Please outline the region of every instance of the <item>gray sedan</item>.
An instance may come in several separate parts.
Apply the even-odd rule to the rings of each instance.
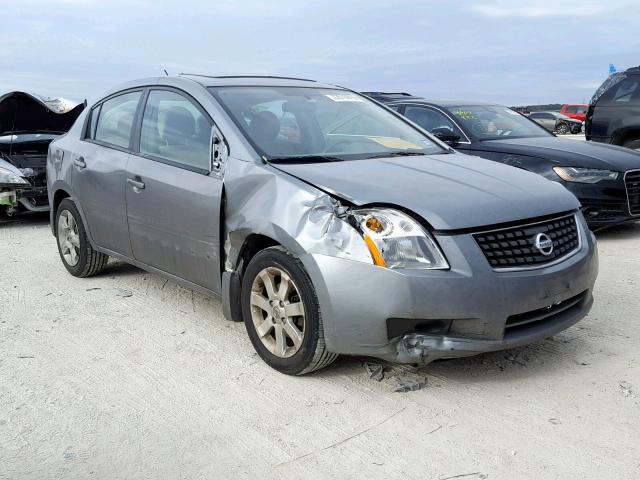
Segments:
[[[494,162],[459,154],[398,114],[352,91],[307,80],[267,77],[181,76],[138,80],[113,89],[85,110],[68,134],[51,144],[47,166],[52,228],[63,265],[73,276],[84,277],[99,274],[112,256],[192,288],[221,297],[226,318],[244,322],[255,351],[272,367],[287,374],[303,374],[329,365],[340,354],[367,355],[402,363],[427,363],[438,358],[464,356],[521,345],[553,335],[583,318],[591,308],[597,268],[595,240],[586,225],[576,198],[559,185],[534,174]]]
[[[562,135],[570,133],[575,134],[580,133],[584,122],[569,117],[558,112],[536,112],[529,114],[529,117],[549,131],[555,133]]]

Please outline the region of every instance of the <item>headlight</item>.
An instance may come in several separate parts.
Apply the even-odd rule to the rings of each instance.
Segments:
[[[29,184],[29,182],[22,177],[6,169],[0,168],[0,184]]]
[[[353,223],[363,236],[375,264],[392,269],[406,268],[415,269],[448,269],[449,265],[433,238],[413,219],[400,211],[380,208],[381,209],[367,209],[353,210],[349,212]]]
[[[616,180],[619,176],[619,172],[609,170],[585,168],[567,167],[553,167],[553,169],[558,176],[567,182],[590,183],[596,183],[602,180]]]

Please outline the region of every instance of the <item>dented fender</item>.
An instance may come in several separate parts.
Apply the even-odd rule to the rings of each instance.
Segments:
[[[224,271],[235,271],[243,245],[248,237],[253,234],[263,235],[275,241],[294,254],[319,254],[372,263],[371,255],[362,237],[345,219],[347,208],[337,199],[325,192],[288,174],[278,171],[271,165],[245,161],[237,158],[230,158],[225,175],[224,241],[225,259]]]

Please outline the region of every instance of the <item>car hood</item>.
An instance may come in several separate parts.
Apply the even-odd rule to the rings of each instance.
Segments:
[[[75,120],[84,109],[84,103],[73,102],[62,98],[49,98],[34,94],[18,91],[14,91],[0,96],[0,135],[12,132],[42,132],[46,131],[65,132],[69,130]]]
[[[23,177],[24,176],[22,172],[16,167],[12,164],[1,154],[0,155],[0,168],[7,170],[21,177]]]
[[[398,206],[416,213],[438,230],[452,230],[479,227],[525,219],[572,210],[580,207],[577,199],[558,183],[549,181],[538,175],[516,168],[478,158],[469,161],[469,156],[456,153],[451,154],[416,156],[306,164],[275,164],[274,167],[359,206],[371,204]]]
[[[513,139],[505,139],[485,141],[480,142],[481,150],[530,156],[544,158],[560,166],[569,166],[608,169],[621,172],[633,169],[640,169],[640,153],[626,148],[600,143],[551,137],[544,137]]]

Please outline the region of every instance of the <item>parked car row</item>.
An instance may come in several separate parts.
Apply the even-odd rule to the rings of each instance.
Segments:
[[[226,318],[243,322],[255,350],[267,364],[286,374],[303,374],[329,365],[339,354],[367,355],[401,363],[421,363],[509,348],[551,336],[582,319],[591,308],[598,265],[595,241],[576,198],[566,187],[595,185],[597,194],[618,196],[624,162],[639,161],[635,153],[613,147],[591,145],[586,153],[574,152],[528,118],[498,105],[462,102],[432,102],[408,96],[388,102],[390,108],[348,89],[301,79],[265,77],[220,77],[183,75],[135,81],[115,88],[84,110],[67,134],[55,139],[48,148],[47,175],[51,222],[62,263],[69,273],[82,278],[98,274],[112,256],[206,293],[221,296]],[[624,157],[604,164],[598,155]],[[611,186],[612,194],[597,189],[601,181]]]

